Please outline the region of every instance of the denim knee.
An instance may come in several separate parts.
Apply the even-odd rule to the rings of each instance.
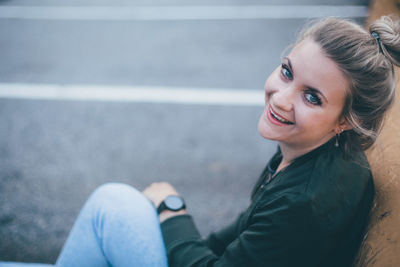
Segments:
[[[135,188],[129,185],[121,183],[107,183],[98,187],[91,195],[88,201],[88,205],[93,205],[99,208],[104,212],[110,212],[114,214],[121,212],[134,211],[138,215],[146,215],[142,213],[153,213],[154,208],[150,201],[139,191]]]
[[[123,197],[127,195],[130,197],[129,195],[133,194],[140,193],[138,190],[131,186],[127,184],[121,183],[105,183],[96,188],[93,192],[90,197],[91,199],[93,198],[97,199],[97,198],[101,199],[114,198],[114,197],[118,198]]]

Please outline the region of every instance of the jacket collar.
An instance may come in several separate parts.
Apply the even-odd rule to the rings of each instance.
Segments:
[[[301,164],[327,151],[339,150],[339,148],[334,145],[335,143],[335,137],[332,138],[332,139],[311,151],[295,159],[289,166],[293,166]],[[276,153],[267,164],[268,171],[273,174],[274,174],[282,159],[282,154],[279,145]]]

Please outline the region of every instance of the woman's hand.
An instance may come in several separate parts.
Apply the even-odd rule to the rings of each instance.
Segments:
[[[177,192],[169,183],[165,182],[161,182],[157,183],[153,183],[142,192],[153,204],[156,208],[160,205],[162,201],[166,199],[167,196],[172,195],[179,195]]]
[[[162,201],[163,201],[170,195],[174,195],[178,196],[179,195],[172,185],[166,182],[161,182],[157,183],[153,183],[148,187],[144,189],[142,193],[151,201],[156,208],[160,205]],[[181,210],[176,212],[165,210],[159,216],[160,222],[162,222],[167,219],[174,216],[185,214],[187,214],[185,210]]]

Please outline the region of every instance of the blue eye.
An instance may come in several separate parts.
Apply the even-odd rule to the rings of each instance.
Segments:
[[[281,68],[281,74],[286,78],[290,80],[294,79],[293,78],[291,71],[290,71],[288,66],[286,64],[282,63]]]
[[[308,92],[305,92],[305,98],[307,101],[313,105],[321,105],[322,103],[320,98],[316,94]]]

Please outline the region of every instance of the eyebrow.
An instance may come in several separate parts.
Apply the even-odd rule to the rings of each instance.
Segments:
[[[320,95],[324,98],[327,103],[328,103],[328,101],[324,94],[318,89],[308,86],[306,86],[308,89],[309,90]],[[292,76],[294,76],[294,73],[292,65],[290,59],[287,57],[282,58],[286,60],[287,60],[288,64],[288,66],[291,72],[292,72]]]

